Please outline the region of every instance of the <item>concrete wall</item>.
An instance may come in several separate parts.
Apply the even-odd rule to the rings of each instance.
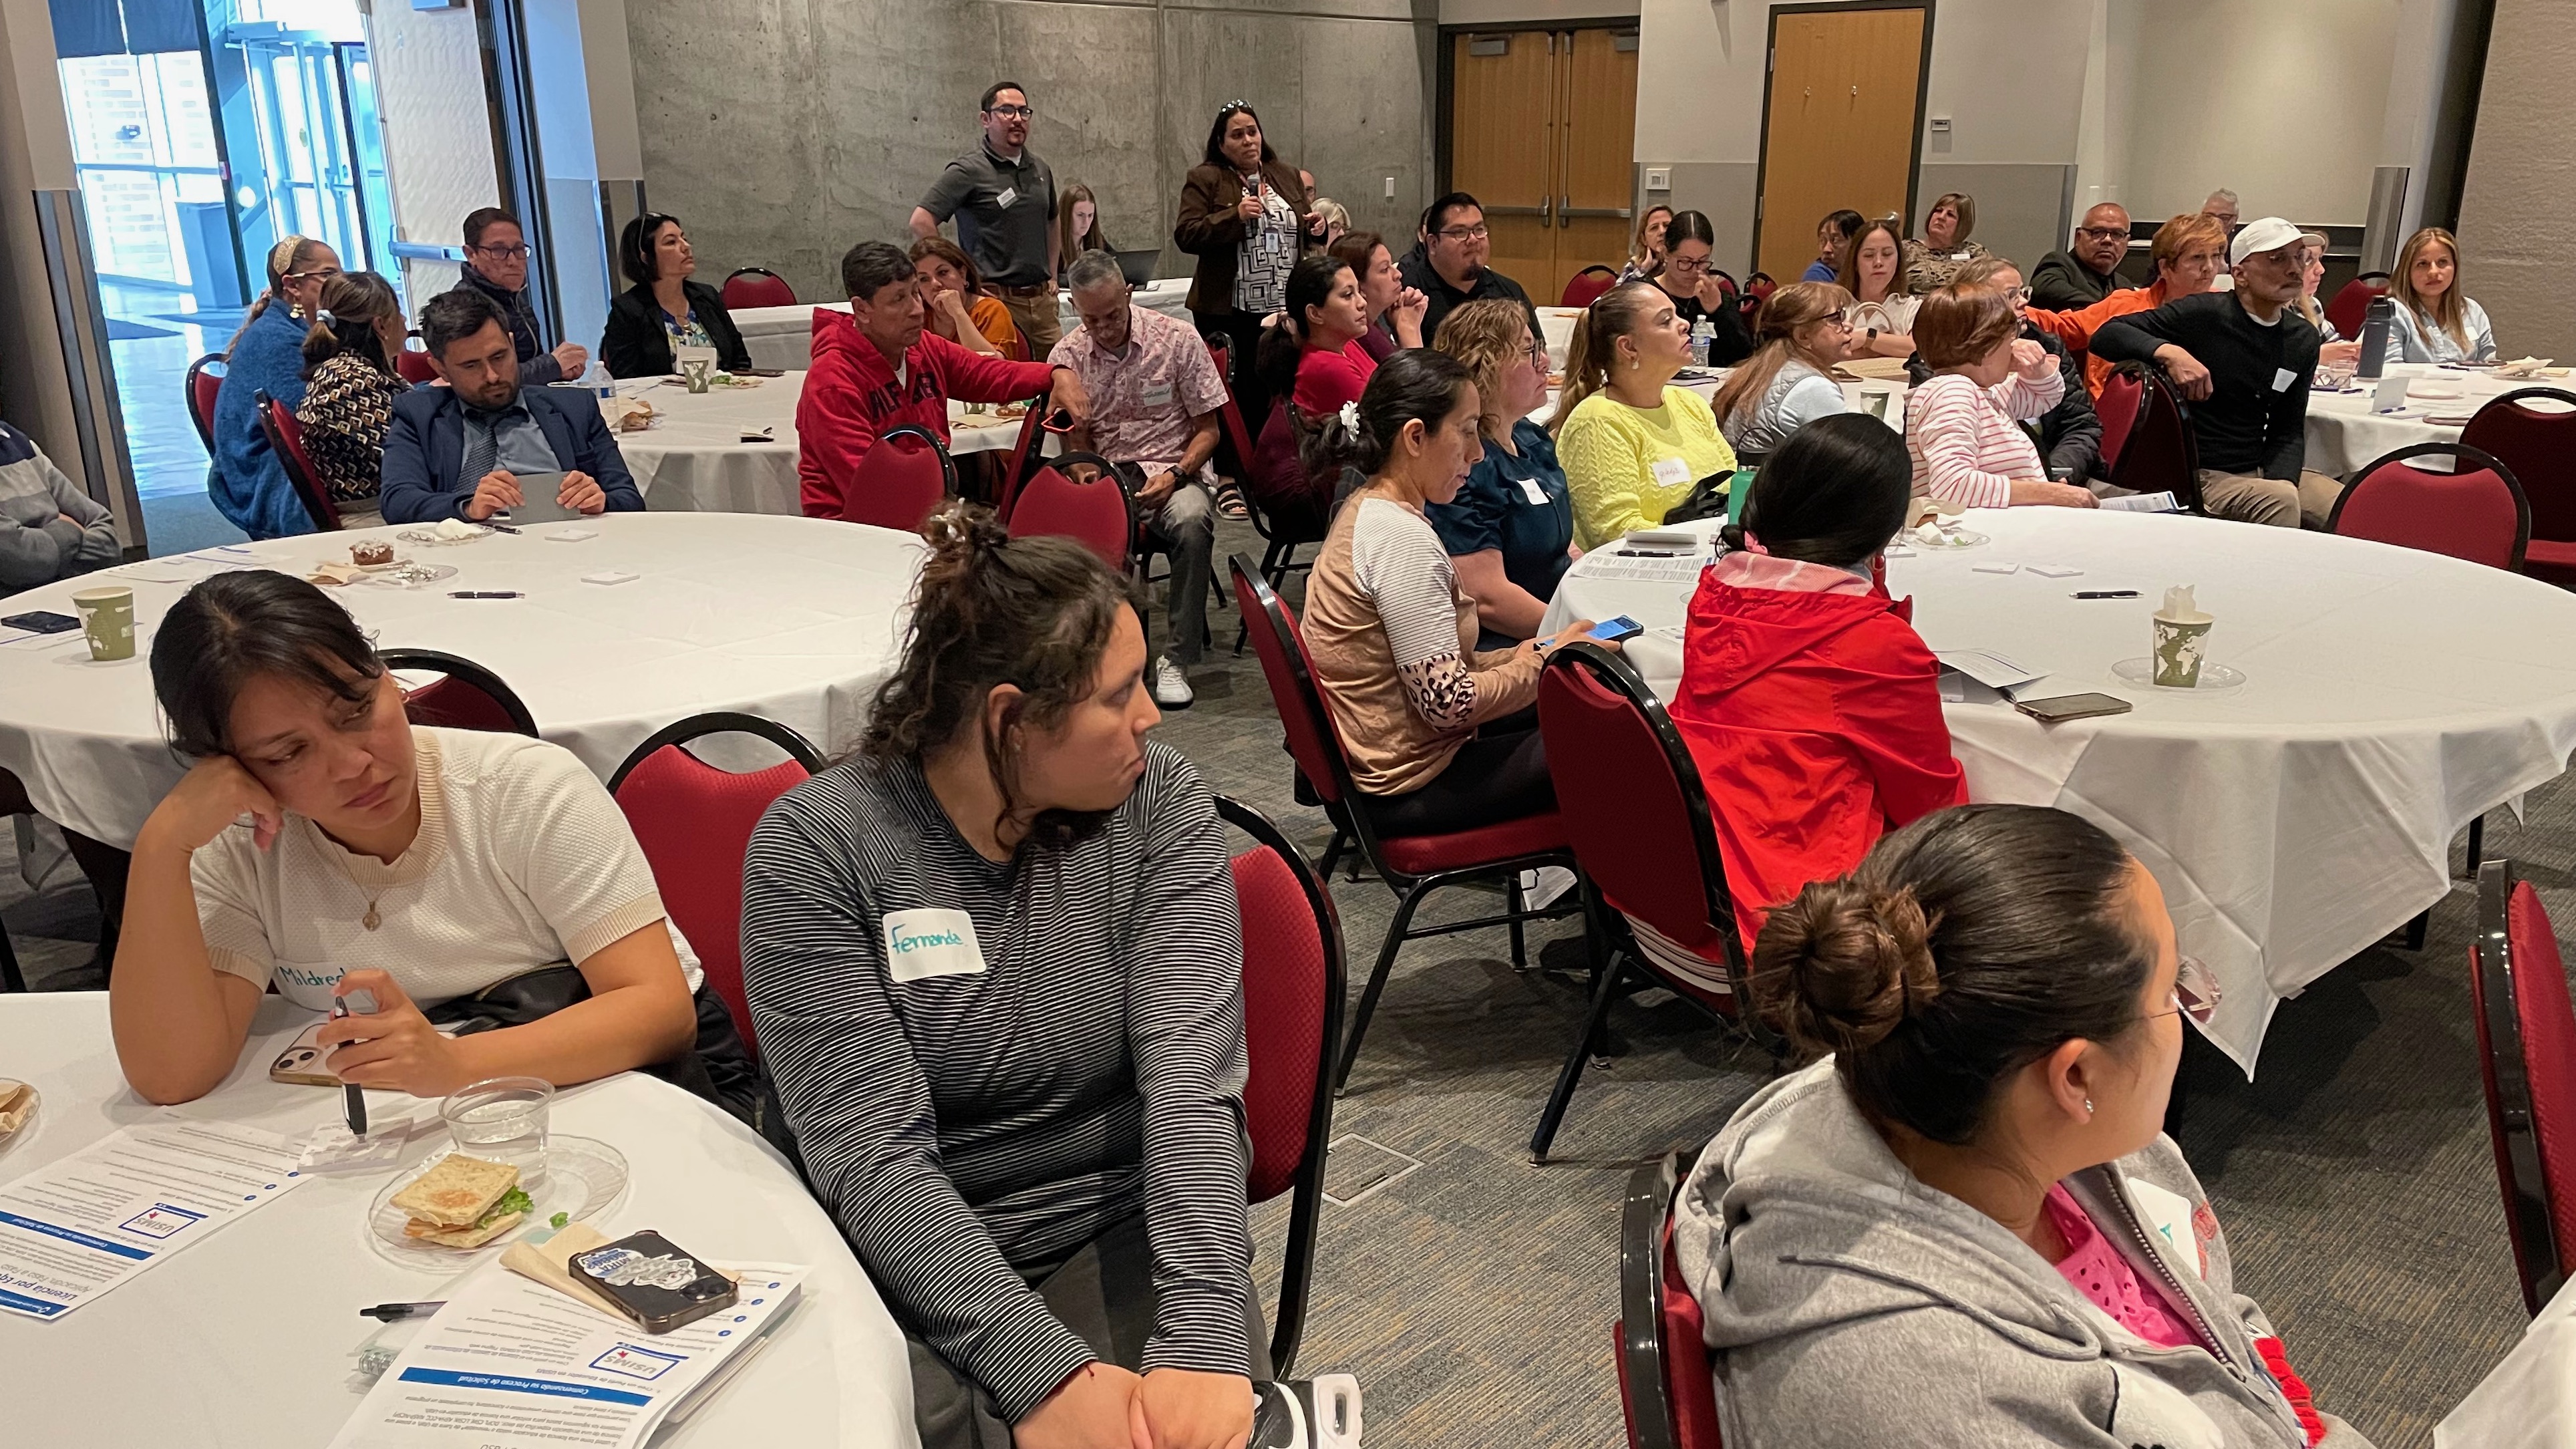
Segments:
[[[2531,354],[2576,360],[2576,297],[2567,286],[2558,241],[2576,227],[2576,193],[2566,140],[2547,119],[2565,106],[2570,77],[2576,76],[2576,0],[2497,0],[2474,141],[2458,226],[2463,248],[2462,284],[2490,315],[2500,350],[2507,358]]]
[[[0,415],[32,436],[64,472],[104,502],[112,495],[102,481],[85,477],[69,380],[31,194],[38,189],[69,189],[77,186],[68,127],[57,71],[51,17],[46,0],[0,0],[0,200],[0,333]]]
[[[1438,0],[1438,23],[1443,26],[1479,26],[1490,27],[1540,25],[1577,21],[1636,17],[1640,11],[1639,0]]]
[[[1938,149],[1927,135],[1917,195],[1924,202],[1946,190],[1964,190],[1979,198],[1978,240],[2029,263],[2053,245],[2076,152],[2094,0],[1938,0],[1925,116],[1949,116],[1952,130]],[[1637,157],[1640,167],[1672,166],[1672,190],[1642,195],[1642,203],[1705,210],[1719,233],[1719,265],[1741,272],[1751,256],[1770,17],[1768,0],[1642,0]]]
[[[1103,228],[1120,248],[1164,247],[1163,274],[1186,274],[1188,259],[1167,244],[1183,174],[1199,160],[1216,108],[1239,97],[1255,106],[1277,151],[1316,174],[1322,192],[1348,206],[1358,226],[1410,236],[1431,180],[1434,0],[1106,0],[951,0],[928,6],[884,0],[627,0],[644,176],[652,205],[683,217],[708,278],[754,263],[782,273],[803,297],[838,297],[838,257],[860,239],[904,240],[906,218],[946,162],[977,144],[976,102],[985,86],[1004,77],[1024,83],[1038,112],[1030,147],[1052,165],[1060,186],[1085,183],[1099,196]]]

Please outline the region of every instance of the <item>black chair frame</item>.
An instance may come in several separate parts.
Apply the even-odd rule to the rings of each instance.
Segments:
[[[2111,468],[2108,484],[2142,494],[2167,490],[2152,486],[2155,480],[2139,476],[2145,465],[2135,462],[2134,443],[2160,403],[2173,409],[2177,421],[2184,461],[2182,483],[2173,489],[2180,512],[2205,516],[2206,512],[2199,490],[2197,442],[2187,401],[2162,367],[2152,363],[2123,363],[2118,370],[2133,373],[2141,383],[2137,415],[2124,436],[2119,461]]]
[[[2510,1234],[2529,1314],[2537,1315],[2566,1281],[2569,1266],[2560,1256],[2551,1194],[2537,1135],[2527,1059],[2516,1001],[2517,963],[2512,960],[2508,928],[2510,899],[2520,876],[2512,860],[2489,861],[2479,874],[2478,924],[2472,952],[2472,969],[2479,973],[2491,1073],[2496,1087],[2493,1124],[2505,1162]]]
[[[1325,997],[1316,1082],[1308,1120],[1305,1150],[1292,1187],[1291,1212],[1283,1253],[1282,1280],[1270,1351],[1273,1379],[1287,1379],[1302,1335],[1309,1298],[1332,1121],[1331,1072],[1343,1022],[1347,976],[1344,938],[1325,881],[1273,821],[1257,809],[1222,794],[1214,797],[1220,818],[1286,861],[1305,892],[1314,915],[1325,958]]]
[[[1257,440],[1230,395],[1222,408],[1218,463],[1237,481],[1249,522],[1266,545],[1260,576],[1275,590],[1282,590],[1289,574],[1311,570],[1311,561],[1298,561],[1295,550],[1320,538],[1288,538],[1253,495],[1249,482]],[[1222,377],[1231,362],[1229,342],[1220,335],[1202,337]],[[1240,658],[1248,640],[1251,624],[1249,613],[1242,614],[1233,654]]]
[[[1725,970],[1738,1014],[1732,1021],[1689,993],[1673,993],[1722,1027],[1737,1026],[1770,1056],[1775,1076],[1783,1064],[1786,1044],[1754,1011],[1749,972],[1705,787],[1692,756],[1660,700],[1624,659],[1588,642],[1574,642],[1555,652],[1546,668],[1580,670],[1623,697],[1645,718],[1661,745],[1665,759],[1689,811],[1699,877],[1705,893],[1709,921],[1720,929],[1725,945]],[[1530,1162],[1542,1165],[1590,1055],[1597,1050],[1612,1003],[1621,996],[1623,983],[1650,988],[1666,984],[1638,944],[1625,915],[1610,907],[1587,875],[1581,884],[1587,943],[1591,947],[1595,984],[1586,1023],[1564,1065],[1530,1142]]]
[[[1673,1151],[1638,1166],[1629,1179],[1622,1208],[1620,1236],[1620,1315],[1618,1340],[1631,1435],[1637,1449],[1678,1449],[1679,1433],[1669,1392],[1668,1357],[1663,1310],[1663,1249],[1675,1196],[1690,1159],[1683,1151]]]
[[[214,445],[208,420],[200,414],[196,406],[196,390],[198,377],[212,366],[229,366],[224,353],[210,353],[196,359],[187,369],[184,384],[188,415],[210,459],[214,458]]]
[[[661,729],[637,746],[617,767],[606,786],[613,798],[626,778],[648,758],[667,746],[684,745],[699,738],[722,733],[744,733],[754,735],[780,748],[812,774],[827,768],[824,756],[806,737],[792,728],[771,719],[733,711],[716,711],[691,715]]]
[[[321,532],[339,531],[344,527],[336,507],[319,480],[307,473],[287,446],[281,430],[274,419],[274,410],[280,405],[267,392],[255,391],[255,408],[263,434],[289,480],[310,522]]]
[[[1333,1080],[1335,1094],[1343,1091],[1396,956],[1405,942],[1501,926],[1507,928],[1514,970],[1528,970],[1523,927],[1531,920],[1560,919],[1583,911],[1581,901],[1534,910],[1525,906],[1518,876],[1523,871],[1554,865],[1575,870],[1576,862],[1566,849],[1543,851],[1415,876],[1389,866],[1368,811],[1355,803],[1361,799],[1337,742],[1328,749],[1339,803],[1328,809],[1336,831],[1316,871],[1328,879],[1343,850],[1355,847],[1399,901],[1350,1026]],[[1304,654],[1275,591],[1253,574],[1249,560],[1239,553],[1228,560],[1247,621],[1256,608],[1284,652],[1301,696],[1316,710],[1329,742],[1334,740],[1319,685],[1307,669]],[[1498,877],[1506,883],[1507,909],[1501,914],[1417,927],[1411,922],[1425,900],[1442,888]]]
[[[485,693],[501,707],[519,733],[531,738],[541,738],[533,716],[519,696],[492,671],[470,660],[441,651],[414,648],[380,649],[379,659],[387,670],[414,670],[438,672]]]
[[[2348,503],[2375,471],[2422,456],[2445,456],[2455,459],[2455,471],[2492,470],[2506,483],[2515,502],[2517,517],[2516,536],[2512,551],[2512,571],[2522,572],[2531,531],[2531,512],[2527,496],[2518,478],[2503,461],[2476,447],[2453,441],[2411,445],[2383,454],[2357,471],[2337,499],[2328,521],[2328,531],[2334,531]]]

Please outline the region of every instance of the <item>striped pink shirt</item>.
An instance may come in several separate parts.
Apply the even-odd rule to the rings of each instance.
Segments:
[[[2047,477],[2035,443],[2013,419],[2040,418],[2063,399],[2063,378],[2053,364],[2041,380],[2016,373],[1992,389],[1981,389],[1963,374],[1941,374],[1909,392],[1906,403],[1906,442],[1912,458],[1913,494],[1942,498],[1970,507],[2008,507],[2011,480]]]

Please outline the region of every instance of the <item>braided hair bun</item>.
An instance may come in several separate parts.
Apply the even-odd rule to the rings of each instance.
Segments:
[[[1846,878],[1813,883],[1772,915],[1760,939],[1755,962],[1757,992],[1768,982],[1771,1012],[1792,1040],[1809,1052],[1851,1052],[1874,1046],[1940,994],[1942,984],[1928,944],[1933,924],[1910,890],[1877,888]]]

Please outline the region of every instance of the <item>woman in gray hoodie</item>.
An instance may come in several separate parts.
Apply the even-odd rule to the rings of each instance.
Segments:
[[[1941,810],[1883,838],[1851,877],[1812,884],[1769,918],[1755,953],[1755,1000],[1806,1050],[1833,1054],[1757,1093],[1704,1152],[1681,1192],[1675,1234],[1680,1266],[1703,1307],[1727,1449],[1831,1449],[1904,1443],[2188,1449],[2368,1449],[2358,1431],[2315,1409],[2258,1306],[2236,1292],[2227,1242],[2197,1180],[2161,1126],[2186,1024],[2217,1002],[2206,968],[2182,958],[2156,881],[2097,826],[2051,808],[1990,805]]]

